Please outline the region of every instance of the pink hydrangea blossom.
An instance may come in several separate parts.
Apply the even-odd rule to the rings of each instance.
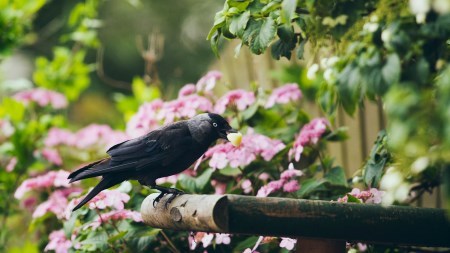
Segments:
[[[290,163],[288,166],[288,170],[283,171],[280,176],[281,179],[288,180],[292,178],[293,177],[302,176],[303,174],[303,172],[299,170],[294,169],[293,163]]]
[[[69,172],[62,170],[57,171],[51,171],[43,175],[28,179],[23,182],[16,190],[15,195],[14,193],[15,198],[19,199],[23,197],[28,191],[33,190],[37,190],[52,187],[52,186],[57,187],[69,187],[69,180],[66,178],[69,176]]]
[[[49,162],[53,164],[58,166],[62,165],[63,161],[57,150],[46,148],[41,151],[41,153],[43,158]]]
[[[156,180],[156,184],[170,183],[174,185],[174,183],[175,185],[178,179],[178,174],[175,175],[173,175],[166,177],[159,178]]]
[[[4,120],[0,119],[0,139],[1,141],[3,137],[9,137],[13,134],[15,130],[13,126],[11,125],[10,121],[6,120]]]
[[[180,90],[178,94],[178,96],[179,98],[188,96],[193,94],[196,93],[197,89],[196,90],[196,85],[192,84],[185,84]]]
[[[92,222],[85,227],[90,227],[95,230],[96,229],[101,226],[101,224],[105,223],[111,220],[119,220],[130,219],[136,222],[141,222],[143,221],[140,212],[132,211],[124,209],[120,210],[114,210],[107,213],[105,213],[101,214],[101,217],[99,216]]]
[[[222,195],[226,193],[227,184],[217,180],[213,179],[212,181],[211,179],[211,184],[215,189],[215,194],[218,195]]]
[[[70,194],[74,193],[78,193],[82,192],[82,188],[67,188],[65,189],[57,190],[52,193],[46,201],[37,206],[35,210],[32,215],[33,218],[38,218],[43,216],[49,212],[54,213],[59,220],[65,217],[65,212],[68,202],[67,198]]]
[[[279,245],[282,248],[286,248],[288,250],[293,250],[297,241],[296,239],[286,238],[287,237],[282,237],[282,240]]]
[[[104,125],[93,124],[79,130],[75,133],[62,129],[54,128],[50,129],[44,143],[48,147],[54,147],[60,145],[65,145],[82,149],[87,149],[92,148],[96,149],[101,148],[108,148],[112,146],[129,138],[125,133],[117,131],[112,130],[110,126]]]
[[[258,176],[258,180],[259,179],[263,181],[265,181],[269,179],[270,175],[268,173],[264,172],[262,173]]]
[[[300,186],[297,180],[290,180],[290,181],[284,184],[283,187],[283,191],[286,192],[291,193],[289,192],[294,192],[300,189]]]
[[[216,233],[215,236],[216,237],[215,240],[216,244],[223,244],[227,245],[230,244],[231,241],[230,234],[220,233]]]
[[[210,92],[215,86],[216,82],[222,78],[222,73],[218,71],[213,71],[215,70],[211,71],[210,71],[198,81],[196,85],[196,89],[197,91]]]
[[[49,242],[44,249],[45,252],[52,250],[53,250],[57,253],[66,253],[70,250],[68,249],[71,248],[72,244],[70,240],[66,238],[66,237],[64,232],[62,228],[61,230],[57,230],[50,233],[49,238]]]
[[[211,243],[214,237],[214,234],[210,233],[205,233],[205,234],[201,240],[203,247],[206,248],[210,245],[211,245]]]
[[[248,179],[244,179],[246,180],[243,180],[241,184],[241,188],[243,189],[244,193],[248,194],[248,193],[252,192],[253,189],[251,181]]]
[[[212,168],[221,169],[228,165],[234,168],[242,166],[246,166],[255,160],[259,154],[266,161],[270,160],[286,146],[280,140],[272,139],[266,136],[254,133],[250,130],[248,134],[244,135],[241,145],[239,147],[235,147],[229,142],[217,145],[209,149],[205,154],[205,158],[212,158],[209,160],[209,164]]]
[[[265,197],[269,195],[271,193],[280,190],[278,189],[282,189],[285,182],[285,180],[281,179],[279,180],[277,180],[269,182],[267,185],[263,186],[258,190],[257,197]]]
[[[292,178],[304,175],[301,171],[297,170],[294,168],[292,163],[290,163],[288,167],[288,170],[286,170],[280,175],[280,179],[269,182],[268,184],[263,186],[258,190],[257,197],[265,197],[272,193],[277,191],[281,189],[285,192],[294,192],[300,189],[300,186],[297,180]]]
[[[217,101],[215,107],[215,112],[219,114],[220,114],[224,113],[227,107],[231,105],[236,105],[237,109],[241,111],[243,111],[244,110],[255,102],[255,95],[254,93],[250,91],[246,91],[241,89],[236,89],[238,90],[234,90],[230,91],[223,96],[219,99]]]
[[[130,196],[128,194],[121,192],[120,191],[116,189],[110,190],[107,189],[102,191],[88,202],[88,205],[90,209],[104,209],[109,207],[113,208],[117,210],[121,210],[124,209],[124,203],[126,203],[130,200]],[[74,204],[78,204],[83,198],[84,200],[84,196],[75,200]]]
[[[301,98],[302,94],[297,84],[293,83],[291,84],[287,84],[281,87],[274,89],[272,93],[268,99],[265,105],[265,108],[269,108],[273,107],[276,103],[279,104],[286,104],[290,102],[291,101],[295,101]]]
[[[374,188],[368,189],[370,190],[362,191],[357,188],[353,188],[351,192],[349,194],[360,200],[363,203],[365,203],[380,204],[382,200],[382,196],[383,196],[385,192],[383,191],[379,191],[378,189]],[[349,202],[348,201],[348,197],[346,194],[345,196],[338,199],[337,201],[343,203]]]
[[[327,120],[323,118],[316,118],[309,123],[303,126],[299,134],[294,142],[293,147],[289,151],[289,156],[290,158],[294,157],[295,161],[299,161],[302,153],[304,149],[304,146],[311,144],[316,144],[321,136],[326,130],[329,124]]]
[[[158,117],[159,110],[163,107],[164,103],[162,100],[158,99],[151,102],[141,105],[137,113],[133,115],[127,123],[126,132],[129,136],[133,137],[137,137],[145,134],[160,127],[162,124],[159,122]]]
[[[158,119],[164,119],[164,124],[168,124],[174,122],[176,119],[191,118],[198,114],[198,112],[211,112],[213,107],[211,101],[204,97],[195,94],[187,96],[178,98],[179,99],[174,100],[164,103],[164,104],[158,114]]]
[[[51,105],[55,109],[61,109],[67,107],[68,102],[66,98],[63,94],[56,92],[40,88],[29,90],[19,92],[14,95],[13,98],[26,104],[32,102],[36,102],[40,106],[45,107],[43,106]]]
[[[12,172],[15,168],[17,164],[18,160],[17,161],[17,157],[12,157],[6,166],[6,168],[5,168],[7,172]]]

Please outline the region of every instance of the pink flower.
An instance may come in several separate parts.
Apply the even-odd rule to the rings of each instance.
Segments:
[[[13,134],[15,130],[14,128],[8,120],[4,120],[0,119],[0,140],[2,139],[1,137],[9,137]]]
[[[49,196],[48,200],[38,205],[32,215],[34,219],[44,216],[46,213],[51,212],[56,215],[59,220],[65,217],[65,212],[68,202],[67,198],[70,194],[74,193],[78,193],[82,192],[82,188],[65,188],[67,189],[56,190]]]
[[[244,136],[241,144],[239,147],[235,147],[229,142],[217,145],[211,148],[205,153],[205,157],[210,158],[209,164],[212,168],[221,169],[228,165],[234,168],[246,166],[252,162],[260,155],[264,160],[268,161],[272,159],[274,155],[275,155],[285,147],[285,144],[278,140],[268,138],[267,136],[253,133],[250,130],[249,133]]]
[[[367,244],[361,243],[357,243],[358,250],[361,252],[365,252],[367,249]]]
[[[161,125],[158,119],[158,112],[162,107],[164,103],[162,100],[158,99],[146,104],[141,105],[137,113],[131,117],[127,124],[126,130],[127,134],[133,137],[137,137],[145,134],[160,127]]]
[[[58,166],[62,165],[63,162],[62,159],[57,151],[53,149],[43,149],[41,152],[43,158],[49,162]]]
[[[127,140],[128,136],[124,133],[112,130],[110,126],[104,125],[92,124],[80,130],[76,133],[76,139],[75,146],[80,149],[85,149],[95,147],[101,147],[108,148],[120,142]]]
[[[18,199],[22,198],[28,191],[41,189],[48,188],[52,186],[57,187],[69,187],[69,180],[66,178],[69,176],[69,172],[61,170],[57,171],[51,171],[43,175],[32,178],[26,180],[17,188],[14,196]]]
[[[45,253],[46,252],[50,250],[54,250],[57,253],[67,253],[69,249],[72,245],[71,241],[67,239],[63,230],[63,229],[55,231],[54,231],[50,233],[49,238],[49,242],[44,249]]]
[[[290,102],[290,101],[294,101],[300,99],[302,95],[302,94],[297,84],[293,83],[294,84],[287,84],[274,90],[268,99],[266,103],[265,108],[269,108],[273,107],[275,103],[282,104],[286,104]]]
[[[180,90],[178,94],[178,97],[185,97],[193,94],[197,92],[196,87],[194,84],[185,84]]]
[[[12,172],[16,166],[18,161],[17,158],[18,157],[12,157],[8,163],[5,169],[6,169],[7,172]]]
[[[55,128],[51,128],[48,132],[46,139],[44,141],[45,146],[50,147],[52,147],[60,145],[70,145],[68,146],[74,145],[76,137],[70,131],[63,129]]]
[[[304,174],[300,171],[294,168],[292,163],[290,163],[287,170],[282,173],[279,180],[272,181],[265,185],[260,188],[256,196],[259,197],[265,197],[272,193],[282,189],[286,192],[292,192],[296,191],[300,189],[300,185],[299,185],[297,180],[293,179],[294,180],[289,180],[294,177],[298,177]]]
[[[216,238],[215,240],[216,244],[224,244],[226,245],[230,244],[231,241],[230,234],[218,233],[215,234]]]
[[[66,130],[62,129],[54,128],[50,129],[44,143],[48,147],[54,147],[60,145],[64,145],[74,147],[81,149],[86,149],[93,148],[91,149],[105,148],[105,149],[110,147],[129,138],[127,135],[121,132],[112,130],[110,126],[93,124],[81,129],[77,133],[72,133]]]
[[[290,163],[288,169],[288,170],[283,171],[280,176],[281,179],[288,180],[292,178],[293,177],[302,176],[303,174],[303,172],[299,170],[294,169],[293,165],[294,164]]]
[[[213,179],[212,181],[211,179],[211,184],[215,189],[215,194],[218,195],[222,195],[226,193],[227,184]]]
[[[258,176],[258,180],[259,179],[263,181],[265,181],[269,179],[270,175],[268,173],[264,172],[262,173]]]
[[[101,214],[101,218],[97,217],[94,221],[87,225],[86,228],[91,226],[94,230],[98,228],[103,222],[107,222],[110,220],[119,220],[130,219],[136,222],[143,222],[142,217],[140,213],[139,212],[127,210],[123,209],[124,210],[114,210],[107,213]]]
[[[283,191],[286,192],[291,193],[289,192],[294,192],[300,189],[300,187],[297,180],[292,180],[288,182],[283,185]]]
[[[286,238],[287,237],[282,237],[282,240],[279,245],[282,248],[287,248],[285,249],[290,250],[294,249],[295,245],[297,241],[296,239]]]
[[[67,100],[63,94],[56,92],[40,88],[24,91],[14,94],[13,98],[26,104],[32,102],[36,102],[40,106],[44,107],[50,104],[54,109],[61,109],[66,107],[68,103]]]
[[[309,123],[303,126],[299,134],[294,142],[293,147],[289,151],[289,156],[290,158],[294,157],[295,161],[299,161],[304,148],[304,146],[311,144],[316,144],[321,136],[326,130],[329,124],[327,120],[323,118],[316,118]]]
[[[351,192],[349,194],[360,200],[363,203],[367,203],[380,204],[382,200],[382,196],[383,196],[385,192],[383,191],[379,191],[379,190],[375,188],[371,188],[370,190],[365,191],[361,191],[361,190],[357,188],[353,188]],[[347,195],[337,200],[339,202],[344,203],[348,202],[348,197]]]
[[[175,185],[178,179],[178,173],[177,175],[173,175],[166,177],[159,178],[156,180],[156,184],[160,184],[167,183],[167,182],[172,184]]]
[[[211,245],[212,239],[213,241],[214,234],[210,233],[206,233],[201,240],[203,247],[206,248],[210,245]]]
[[[285,182],[283,179],[279,179],[281,180],[272,181],[270,182],[266,185],[262,187],[258,190],[257,197],[266,197],[271,193],[277,191],[282,188]]]
[[[175,100],[170,101],[165,103],[159,112],[158,119],[164,119],[164,124],[168,124],[174,122],[176,119],[191,118],[198,114],[198,112],[212,112],[212,103],[207,98],[194,94],[185,97],[181,97]]]
[[[216,82],[222,78],[222,73],[218,71],[210,71],[198,81],[196,85],[196,90],[199,91],[209,92],[210,91],[215,87]]]
[[[92,209],[104,209],[108,207],[115,208],[116,210],[120,210],[124,209],[124,203],[126,203],[129,201],[130,197],[127,193],[123,193],[115,189],[111,190],[106,189],[101,192],[89,201],[89,208]],[[78,198],[75,202],[75,203],[79,203],[84,197],[85,196]]]
[[[241,187],[246,194],[250,193],[253,189],[251,181],[248,179],[246,179],[242,182]]]
[[[248,92],[244,90],[240,89],[236,89],[238,90],[234,90],[230,91],[220,98],[216,103],[215,108],[215,112],[219,114],[221,114],[225,112],[226,108],[230,105],[235,104],[238,110],[242,111],[246,109],[248,107],[255,102],[255,96],[253,92]]]

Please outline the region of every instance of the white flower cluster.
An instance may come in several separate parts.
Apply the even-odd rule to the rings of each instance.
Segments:
[[[448,0],[410,0],[409,2],[409,6],[411,11],[416,17],[416,21],[418,24],[425,23],[426,18],[426,14],[431,10],[431,8],[438,13],[443,14],[450,12],[450,1]]]

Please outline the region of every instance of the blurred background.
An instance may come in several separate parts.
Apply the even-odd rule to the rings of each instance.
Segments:
[[[133,78],[140,77],[161,87],[163,98],[173,98],[180,87],[187,83],[196,82],[207,70],[215,58],[206,38],[214,18],[214,13],[221,9],[223,4],[221,1],[199,1],[191,0],[180,2],[175,0],[159,1],[112,0],[103,2],[98,7],[98,18],[92,21],[91,26],[97,26],[100,48],[87,50],[86,61],[97,66],[97,70],[90,73],[91,84],[70,110],[69,118],[76,125],[85,125],[93,122],[117,125],[122,116],[116,111],[113,101],[116,93],[130,94]],[[41,55],[51,59],[53,47],[64,42],[64,35],[67,31],[67,21],[76,4],[83,1],[50,1],[38,11],[32,25],[34,33],[27,36],[27,43],[19,50],[14,51],[1,65],[0,85],[3,95],[8,94],[8,89],[20,89],[20,86],[30,86],[36,57]]]

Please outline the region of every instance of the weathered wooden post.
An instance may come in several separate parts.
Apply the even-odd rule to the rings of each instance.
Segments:
[[[179,230],[239,234],[245,234],[299,238],[297,245],[297,252],[345,252],[345,241],[424,246],[450,247],[450,222],[446,216],[445,210],[440,209],[420,208],[397,206],[384,207],[379,205],[346,203],[268,197],[264,198],[235,195],[180,195],[164,208],[169,196],[164,196],[154,209],[153,201],[159,194],[151,194],[142,203],[141,212],[145,223],[153,227]]]

